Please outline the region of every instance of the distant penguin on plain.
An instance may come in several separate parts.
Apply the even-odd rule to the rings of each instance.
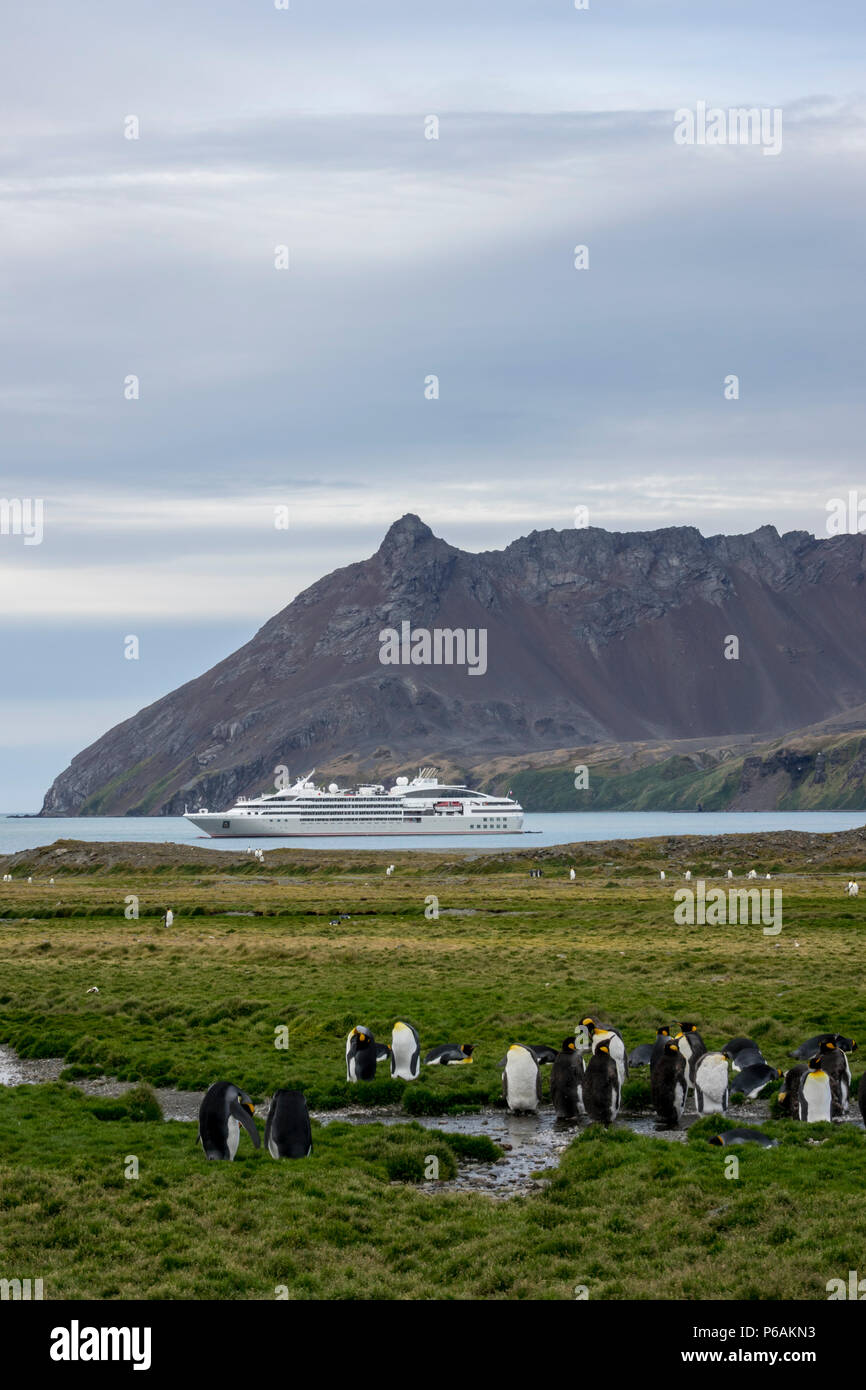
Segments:
[[[651,1092],[653,1106],[660,1120],[669,1128],[677,1126],[682,1115],[688,1090],[686,1075],[686,1061],[676,1041],[669,1039],[660,1054],[653,1063],[651,1071]]]
[[[608,1125],[613,1123],[619,1110],[621,1092],[618,1069],[606,1042],[601,1042],[593,1053],[585,1067],[582,1091],[585,1110],[591,1121]]]
[[[541,1078],[538,1064],[529,1049],[523,1045],[513,1044],[508,1048],[505,1067],[502,1073],[503,1094],[509,1110],[514,1113],[537,1113],[542,1093]]]
[[[686,881],[691,881],[692,873],[691,875],[691,870],[686,870],[684,877]]]
[[[274,1093],[268,1111],[265,1134],[265,1145],[271,1155],[275,1159],[308,1157],[312,1152],[311,1124],[306,1099],[301,1091],[282,1089]]]
[[[698,1058],[694,1072],[694,1084],[696,1109],[699,1114],[724,1113],[728,1109],[729,1090],[728,1063],[723,1054],[716,1052],[705,1052]]]
[[[390,1066],[392,1077],[409,1081],[417,1080],[420,1073],[420,1046],[417,1030],[411,1025],[398,1020],[393,1026],[391,1043]]]
[[[561,1050],[557,1055],[552,1068],[550,1082],[550,1094],[557,1118],[564,1119],[574,1119],[580,1114],[582,1105],[582,1086],[584,1075],[584,1064],[573,1037],[568,1037],[563,1041]]]
[[[167,909],[164,915],[163,922],[163,926],[168,929],[172,926],[174,918],[172,909]]]
[[[260,1147],[260,1137],[253,1118],[254,1107],[249,1096],[232,1083],[223,1081],[213,1084],[206,1093],[200,1105],[198,1140],[201,1144],[208,1160],[233,1160],[239,1146],[240,1124],[248,1131],[256,1149]]]
[[[576,872],[574,868],[571,867],[569,877],[570,877],[570,881],[574,882],[576,878]]]
[[[729,868],[726,875],[727,879],[732,879],[733,877],[733,871]]]
[[[746,1128],[734,1128],[723,1132],[708,1141],[712,1144],[722,1146],[730,1146],[741,1144],[755,1143],[765,1148],[778,1147],[778,1140],[771,1138],[759,1130]]]
[[[660,879],[661,881],[665,881],[665,876],[666,878],[665,871],[663,870],[661,871],[660,872]]]
[[[370,1030],[362,1025],[356,1025],[346,1037],[346,1052],[347,1082],[353,1082],[373,1080],[375,1078],[377,1057],[375,1040]]]

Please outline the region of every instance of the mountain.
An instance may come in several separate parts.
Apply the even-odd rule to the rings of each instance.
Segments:
[[[185,805],[228,806],[237,795],[270,789],[279,764],[298,774],[316,766],[324,776],[384,775],[432,761],[451,774],[503,758],[530,761],[545,751],[644,740],[770,737],[823,720],[841,719],[866,701],[864,537],[856,533],[819,540],[802,531],[780,535],[769,525],[743,536],[705,538],[691,526],[617,534],[594,528],[534,532],[499,551],[471,554],[448,545],[411,513],[392,525],[375,555],[322,578],[263,626],[251,641],[207,672],[115,727],[74,758],[46,794],[42,815],[177,814]],[[380,632],[416,628],[485,630],[485,661],[467,665],[382,663]]]

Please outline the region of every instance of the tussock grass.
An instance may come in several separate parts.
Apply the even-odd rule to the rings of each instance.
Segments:
[[[462,1157],[491,1160],[498,1152],[488,1139],[439,1134],[413,1123],[315,1126],[312,1158],[277,1164],[243,1137],[235,1164],[206,1163],[191,1125],[160,1122],[150,1086],[203,1089],[216,1079],[234,1080],[260,1101],[280,1085],[304,1090],[313,1108],[392,1103],[423,1115],[483,1104],[500,1096],[497,1062],[509,1041],[558,1043],[587,1011],[617,1024],[629,1047],[650,1039],[661,1022],[696,1020],[710,1048],[741,1032],[756,1037],[770,1061],[785,1069],[788,1049],[830,1026],[863,1040],[862,947],[866,907],[843,898],[834,877],[785,878],[784,931],[771,938],[752,925],[691,929],[673,926],[673,883],[636,875],[607,888],[608,874],[574,886],[548,869],[540,882],[508,868],[473,876],[433,866],[402,882],[356,872],[273,882],[186,872],[59,877],[56,884],[6,885],[0,908],[0,1039],[30,1057],[62,1056],[69,1076],[106,1073],[141,1084],[118,1100],[90,1099],[66,1083],[0,1090],[0,1194],[4,1277],[44,1277],[47,1298],[271,1298],[282,1284],[293,1298],[569,1298],[585,1283],[592,1298],[824,1298],[826,1281],[862,1264],[865,1230],[866,1136],[860,1126],[805,1126],[775,1118],[761,1126],[781,1141],[778,1149],[737,1148],[741,1176],[725,1179],[724,1151],[710,1145],[711,1117],[682,1143],[581,1126],[544,1191],[500,1203],[472,1194],[417,1190],[431,1154],[446,1177]],[[344,1047],[348,1028],[361,1021],[386,1040],[397,1017],[418,1025],[423,1048],[445,1041],[476,1043],[471,1066],[425,1068],[419,1083],[392,1082],[383,1066],[370,1086],[345,1084]],[[424,919],[425,896],[472,915]],[[122,914],[126,893],[138,894],[145,916],[130,922]],[[629,1105],[644,1103],[645,1072],[629,1083]],[[176,927],[164,933],[157,919],[170,904]],[[123,1176],[129,1154],[139,1158],[139,1179]],[[273,1046],[281,1026],[288,1027],[288,1051]]]

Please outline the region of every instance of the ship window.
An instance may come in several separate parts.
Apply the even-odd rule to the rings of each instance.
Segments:
[[[230,828],[230,820],[223,820],[221,828],[226,829]]]

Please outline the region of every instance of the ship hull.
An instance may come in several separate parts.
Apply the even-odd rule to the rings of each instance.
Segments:
[[[523,815],[508,818],[515,822],[504,827],[473,828],[471,816],[440,816],[425,818],[422,824],[409,825],[404,822],[374,822],[351,825],[344,822],[324,822],[314,825],[304,824],[294,817],[286,817],[268,825],[266,818],[212,814],[187,814],[184,818],[213,838],[270,838],[365,837],[459,835],[484,836],[522,833]]]

